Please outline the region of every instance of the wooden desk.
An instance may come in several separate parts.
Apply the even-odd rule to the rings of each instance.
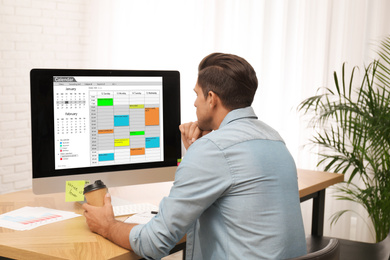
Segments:
[[[89,231],[83,216],[43,226],[27,231],[16,231],[4,228],[0,228],[0,256],[18,259],[129,259],[140,259],[136,254],[120,247],[105,239]],[[298,178],[301,201],[313,198],[313,204],[318,205],[313,210],[313,224],[318,223],[323,226],[323,214],[323,204],[325,193],[325,188],[333,184],[343,181],[343,175],[312,171],[298,170]],[[38,206],[71,211],[82,214],[83,210],[78,203],[65,202],[63,193],[44,195],[34,195],[31,190],[22,191],[0,195],[0,214],[26,206]],[[123,187],[111,190],[110,191],[113,195],[124,198],[129,195],[129,189],[131,189],[131,194],[143,194],[139,192],[144,189],[144,186],[134,186],[130,187]],[[165,196],[169,193],[170,184],[164,186],[164,191],[158,196]],[[141,203],[145,196],[138,195],[139,199],[134,201],[134,203]],[[150,202],[157,204],[156,199],[146,198]],[[155,190],[153,184],[150,189]]]
[[[91,232],[86,224],[84,216],[80,216],[75,218],[46,225],[31,230],[23,231],[18,231],[2,228],[0,226],[0,256],[17,259],[108,259],[113,259],[118,260],[123,259],[132,260],[141,258],[133,252],[118,246],[97,234]],[[25,206],[44,207],[62,210],[72,211],[82,215],[83,211],[81,204],[73,202],[65,202],[65,194],[61,193],[42,195],[34,195],[31,189],[22,191],[0,195],[0,214],[2,214]],[[172,183],[161,183],[157,184],[140,185],[110,189],[110,193],[119,197],[129,196],[134,203],[141,203],[148,202],[157,205],[163,196],[167,196]],[[185,240],[181,240],[171,253],[184,249],[185,245]],[[151,194],[151,190],[156,191]],[[119,219],[125,219],[125,217]]]

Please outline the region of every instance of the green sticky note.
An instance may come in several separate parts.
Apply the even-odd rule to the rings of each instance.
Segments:
[[[89,181],[83,180],[79,180],[75,181],[66,181],[65,197],[65,201],[67,202],[78,201],[84,201],[84,196],[83,192],[84,190],[84,186],[89,183]]]

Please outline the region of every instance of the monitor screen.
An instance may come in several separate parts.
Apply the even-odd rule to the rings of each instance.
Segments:
[[[33,69],[30,74],[31,82],[32,153],[33,175],[33,190],[35,194],[60,192],[65,191],[66,180],[84,180],[93,181],[99,178],[109,186],[128,185],[173,180],[177,162],[181,155],[180,133],[178,129],[180,122],[180,77],[178,71],[141,71],[119,70],[81,70],[59,69]]]

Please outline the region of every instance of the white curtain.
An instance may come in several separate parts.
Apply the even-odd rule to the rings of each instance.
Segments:
[[[315,94],[317,89],[324,86],[333,87],[333,70],[340,71],[343,62],[347,62],[347,69],[357,65],[361,67],[376,57],[373,51],[378,40],[390,34],[390,1],[386,0],[216,0],[142,0],[99,0],[90,2],[90,33],[95,40],[89,53],[93,58],[89,67],[127,69],[146,69],[179,70],[181,74],[181,96],[182,122],[197,120],[193,104],[195,97],[193,90],[197,75],[197,65],[203,57],[212,52],[224,52],[237,54],[248,60],[256,70],[259,80],[259,86],[253,106],[259,118],[278,130],[285,140],[296,161],[298,168],[315,169],[317,159],[313,152],[303,148],[311,134],[311,130],[306,128],[306,123],[301,120],[296,110],[297,105],[304,99]],[[333,189],[327,189],[325,235],[373,242],[373,238],[363,220],[353,214],[343,217],[336,226],[330,229],[329,216],[338,210],[348,208],[361,212],[355,205],[337,202],[331,195]],[[302,203],[306,233],[310,233],[311,203]]]

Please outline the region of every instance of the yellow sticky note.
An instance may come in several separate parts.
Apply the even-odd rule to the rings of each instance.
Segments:
[[[84,201],[84,197],[83,193],[84,189],[84,186],[89,183],[89,181],[83,180],[78,180],[76,181],[67,181],[66,183],[65,196],[65,200],[66,202],[77,201]]]

